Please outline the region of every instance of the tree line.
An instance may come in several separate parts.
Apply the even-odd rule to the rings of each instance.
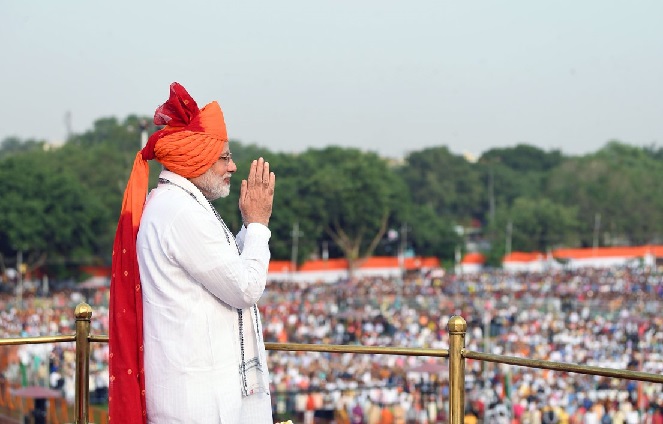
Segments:
[[[594,153],[571,157],[558,150],[546,151],[527,144],[487,150],[476,161],[452,152],[444,145],[414,151],[398,161],[356,148],[333,146],[309,149],[297,154],[277,152],[252,144],[231,140],[231,149],[238,168],[229,198],[217,200],[215,205],[233,231],[242,225],[237,206],[240,179],[247,177],[250,160],[263,155],[277,175],[277,188],[270,227],[272,231],[272,258],[302,261],[315,256],[346,257],[354,267],[369,255],[395,255],[404,248],[419,255],[435,256],[451,264],[458,249],[464,249],[469,240],[484,251],[492,264],[498,264],[506,251],[544,251],[558,247],[657,243],[663,233],[663,222],[659,219],[663,210],[663,149],[655,146],[637,147],[613,140]],[[60,148],[50,148],[46,141],[8,137],[0,145],[0,267],[13,266],[19,251],[29,268],[40,267],[59,279],[74,275],[81,265],[110,265],[113,239],[123,193],[134,158],[140,146],[140,132],[146,118],[131,115],[122,121],[113,117],[98,119],[88,131],[70,136]],[[160,165],[152,160],[149,186],[156,186]],[[149,133],[157,129],[148,125]]]

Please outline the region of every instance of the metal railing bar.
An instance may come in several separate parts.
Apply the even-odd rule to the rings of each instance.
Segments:
[[[608,368],[573,364],[508,356],[483,353],[479,352],[464,350],[463,355],[465,359],[472,359],[490,362],[534,368],[545,369],[583,374],[611,377],[622,379],[644,381],[656,383],[663,383],[663,375],[636,371]]]
[[[265,343],[265,349],[273,351],[299,351],[318,352],[341,353],[379,354],[415,356],[448,357],[449,353],[448,349],[412,348],[400,348],[372,346],[348,345],[310,344],[288,343]]]
[[[557,362],[531,359],[501,355],[496,355],[473,351],[463,350],[463,358],[472,359],[503,364],[586,374],[658,383],[663,383],[663,375],[634,371],[572,364]],[[354,345],[318,345],[294,343],[265,343],[266,349],[272,351],[300,351],[342,353],[377,354],[386,354],[412,356],[449,357],[449,349],[409,348],[379,347]],[[40,339],[31,343],[45,343],[51,341],[42,341],[42,339],[54,339],[50,337],[7,339],[0,339],[0,344],[15,344],[28,343],[24,340]],[[108,342],[108,335],[89,335],[89,342]],[[58,341],[74,341],[76,336],[58,336]]]
[[[76,335],[74,334],[72,335],[42,336],[32,337],[10,338],[0,338],[0,346],[10,345],[33,344],[59,343],[64,342],[76,342]]]
[[[448,357],[449,353],[448,349],[412,348],[407,348],[372,346],[350,345],[309,344],[293,343],[277,343],[269,342],[265,344],[266,350],[275,351],[307,351],[318,352],[341,353],[380,354],[415,356]],[[108,335],[90,335],[87,339],[91,342],[99,342],[106,343],[110,340]]]

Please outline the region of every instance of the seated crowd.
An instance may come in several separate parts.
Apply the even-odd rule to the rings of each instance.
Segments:
[[[378,277],[332,283],[270,282],[260,302],[266,341],[444,349],[448,347],[447,322],[452,315],[461,315],[467,322],[466,349],[477,351],[569,363],[661,373],[663,368],[663,273],[647,268],[590,269],[516,274],[496,270],[468,275],[450,275],[430,279],[424,272],[399,279]],[[409,356],[299,352],[269,352],[275,417],[295,417],[295,422],[377,423],[426,423],[447,422],[449,390],[447,360]],[[663,422],[663,388],[656,384],[479,362],[466,361],[466,422],[503,423],[600,423]],[[3,294],[0,298],[0,338],[72,333],[74,324],[73,309],[84,300],[93,307],[92,334],[108,334],[108,291],[102,290],[62,290],[43,295],[24,295],[20,309],[14,296]],[[74,345],[64,344],[1,347],[0,373],[6,382],[48,385],[62,391],[69,403],[74,401]],[[105,343],[91,344],[90,389],[92,403],[105,403],[108,385],[108,349]]]

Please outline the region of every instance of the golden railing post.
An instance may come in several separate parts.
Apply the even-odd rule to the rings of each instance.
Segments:
[[[89,366],[90,346],[89,342],[90,324],[92,313],[91,307],[85,303],[79,303],[75,309],[76,325],[76,352],[75,391],[75,419],[74,424],[88,424],[89,392]]]
[[[464,411],[465,375],[465,361],[463,355],[463,351],[465,344],[465,336],[467,328],[466,320],[459,316],[452,316],[447,325],[449,336],[449,391],[450,395],[449,400],[449,424],[463,424],[464,420]]]

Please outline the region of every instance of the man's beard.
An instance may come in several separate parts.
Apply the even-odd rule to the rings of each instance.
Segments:
[[[225,182],[225,178],[230,178],[231,174],[226,174],[222,176],[217,175],[210,169],[199,177],[197,182],[199,186],[198,187],[208,200],[213,201],[222,197],[227,197],[230,193],[230,184]]]

